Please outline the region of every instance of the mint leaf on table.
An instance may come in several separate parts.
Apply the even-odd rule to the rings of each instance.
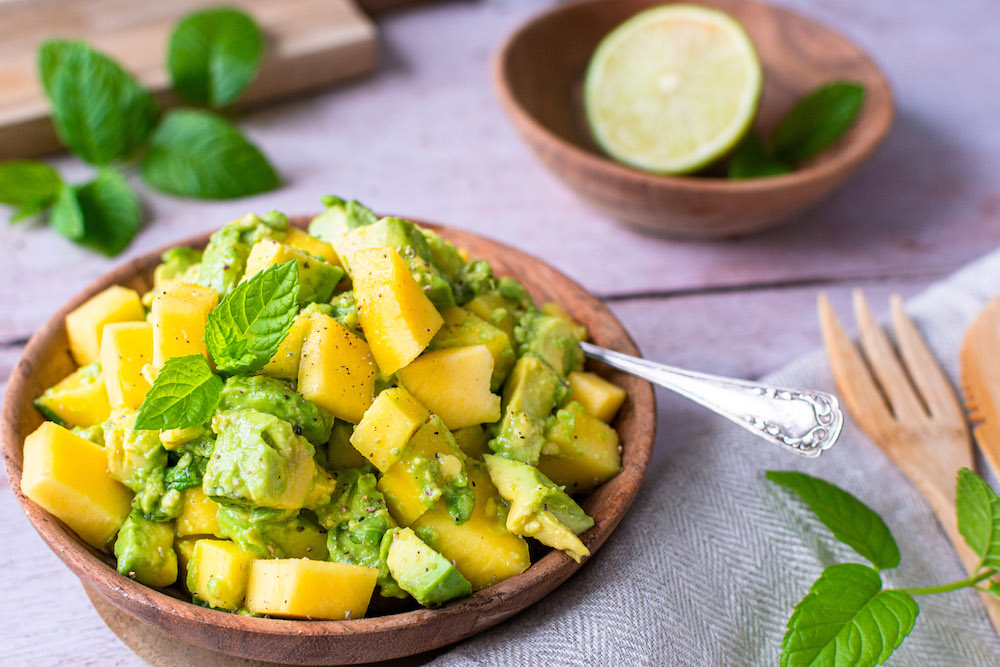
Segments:
[[[728,177],[735,180],[779,175],[791,172],[791,166],[771,156],[766,150],[758,133],[751,129],[736,148],[728,160]]]
[[[223,385],[222,379],[214,374],[207,360],[199,354],[167,359],[159,371],[136,416],[134,429],[149,430],[184,428],[202,424],[213,415],[219,402]]]
[[[273,189],[279,185],[279,179],[273,167],[260,151],[225,119],[211,112],[190,110],[175,110],[168,113],[153,135],[150,149],[142,164],[142,174],[147,183],[159,190],[181,196],[216,199],[241,197]]]
[[[264,42],[259,28],[253,19],[242,11],[231,8],[214,8],[195,12],[182,18],[171,35],[167,55],[167,67],[176,93],[188,102],[216,107],[224,106],[237,98],[256,76],[264,48]]]
[[[800,164],[834,143],[844,135],[853,122],[862,107],[865,93],[861,85],[845,81],[834,81],[815,90],[796,103],[779,124],[774,136],[773,153],[779,160],[792,164]]]
[[[884,590],[878,573],[867,566],[849,563],[831,566],[825,570],[796,607],[788,623],[788,629],[782,641],[780,663],[784,667],[843,664],[869,666],[883,663],[911,631],[919,611],[918,605],[908,593],[898,590]]]
[[[64,184],[54,204],[49,216],[49,224],[60,234],[71,241],[78,241],[84,236],[85,230],[83,215],[77,196],[76,187],[68,184]]]
[[[277,351],[298,313],[298,266],[295,260],[271,266],[241,283],[225,296],[214,311],[209,314],[205,334],[205,339],[209,352],[219,371],[228,375],[252,373],[262,368]]]
[[[83,185],[64,185],[50,215],[50,224],[64,237],[109,256],[117,255],[129,244],[141,225],[141,206],[137,196],[123,177],[111,168],[102,168],[94,180]]]
[[[44,43],[39,50],[39,66],[44,90],[50,102],[53,122],[60,138],[72,151],[86,161],[95,164],[105,164],[115,159],[127,157],[147,138],[157,119],[158,107],[152,94],[115,62],[82,42],[52,40]]]
[[[966,467],[958,471],[956,490],[956,511],[959,531],[972,550],[983,559],[981,567],[1000,568],[1000,498],[976,473]]]
[[[790,471],[767,471],[766,478],[796,493],[815,513],[821,522],[829,528],[837,539],[849,546],[879,569],[895,568],[900,562],[900,551],[887,525],[876,513],[851,494],[821,479],[802,473]]]
[[[16,207],[10,222],[15,222],[40,212],[56,201],[62,187],[62,179],[55,170],[46,164],[35,161],[24,160],[0,163],[0,204]]]

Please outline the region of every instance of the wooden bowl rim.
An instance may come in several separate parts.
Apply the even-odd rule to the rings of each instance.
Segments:
[[[15,414],[15,405],[26,390],[26,375],[17,371],[45,352],[55,331],[64,326],[65,315],[106,286],[122,283],[135,276],[150,272],[161,252],[180,245],[201,248],[211,235],[203,232],[141,255],[99,278],[65,304],[32,336],[13,371],[3,400],[0,439],[6,472],[18,503],[36,531],[59,558],[90,587],[120,609],[171,634],[178,635],[154,620],[165,614],[202,625],[196,636],[188,636],[183,639],[216,650],[204,630],[236,630],[248,635],[294,637],[379,635],[398,629],[429,626],[436,627],[453,619],[491,610],[516,593],[532,588],[551,577],[561,578],[552,591],[590,559],[577,563],[561,552],[551,550],[522,573],[467,597],[434,609],[423,608],[398,613],[353,620],[302,620],[249,617],[198,606],[137,582],[115,571],[60,521],[25,497],[20,488],[21,472],[13,457],[23,446],[8,416]],[[633,502],[648,466],[655,438],[655,399],[652,386],[641,380],[628,389],[634,415],[636,436],[623,445],[629,453],[630,465],[623,465],[622,472],[601,488],[614,484],[619,504],[610,503],[608,516],[602,518],[603,529],[595,534],[598,525],[580,536],[595,553],[616,527]],[[599,313],[622,335],[621,352],[640,354],[626,330],[606,306],[577,283],[538,258],[503,243],[463,230],[409,218],[448,237],[464,237],[493,246],[501,253],[519,256],[564,279],[566,285],[597,304]],[[403,657],[449,644],[488,628],[492,623],[448,641],[435,641],[416,650],[387,657]],[[290,216],[290,223],[303,228],[313,216]],[[538,601],[534,599],[502,617],[497,623]]]
[[[546,22],[559,20],[560,16],[589,6],[614,3],[618,0],[576,0],[537,12],[509,32],[493,55],[491,69],[494,88],[504,108],[520,127],[534,136],[537,140],[565,153],[593,170],[602,171],[610,176],[641,182],[646,187],[668,185],[708,194],[775,191],[829,178],[864,161],[881,144],[892,125],[896,114],[894,97],[887,79],[875,61],[862,49],[839,32],[785,7],[747,0],[729,0],[737,3],[755,6],[781,14],[825,32],[854,50],[874,73],[877,87],[885,97],[888,113],[871,120],[876,130],[868,142],[851,142],[829,159],[794,170],[787,174],[758,178],[732,180],[711,176],[657,174],[625,165],[606,155],[589,151],[555,134],[524,108],[513,91],[508,70],[508,57],[514,47],[529,31]],[[683,4],[666,1],[662,4]]]

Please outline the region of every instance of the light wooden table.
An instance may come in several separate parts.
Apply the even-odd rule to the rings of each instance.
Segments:
[[[907,296],[1000,244],[1000,79],[999,4],[992,0],[943,3],[932,0],[785,2],[847,34],[877,58],[887,72],[898,99],[899,118],[885,145],[849,184],[822,205],[773,233],[729,243],[685,243],[639,236],[585,208],[529,155],[500,111],[488,75],[489,58],[504,32],[548,3],[509,0],[492,2],[442,2],[381,17],[381,64],[376,75],[326,93],[253,114],[241,123],[277,164],[287,183],[281,190],[248,200],[214,203],[178,200],[142,191],[150,221],[124,257],[112,262],[78,249],[42,227],[0,227],[0,378],[7,378],[25,342],[54,309],[90,281],[125,259],[192,233],[209,230],[247,211],[316,212],[320,194],[333,193],[359,198],[378,210],[438,221],[494,237],[541,256],[608,301],[649,358],[705,371],[745,377],[759,376],[820,345],[814,306],[816,292],[824,289],[845,312],[849,289],[862,285],[877,305],[893,290]],[[75,579],[38,538],[17,507],[6,479],[0,479],[0,642],[4,664],[134,664],[139,661],[104,627]],[[672,444],[703,426],[707,416],[661,392],[657,460],[669,459]],[[88,171],[67,158],[54,160],[69,176],[84,179]]]

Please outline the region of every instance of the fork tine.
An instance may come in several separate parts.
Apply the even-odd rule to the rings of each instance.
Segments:
[[[901,299],[898,294],[893,294],[890,298],[891,313],[901,356],[918,390],[924,399],[933,416],[945,417],[956,423],[965,423],[960,404],[950,382],[926,344],[915,324],[904,312]]]
[[[821,293],[818,298],[818,308],[821,330],[836,383],[842,397],[848,409],[863,430],[874,440],[894,421],[890,410],[861,354],[839,322],[825,294]]]
[[[895,415],[899,418],[910,420],[928,416],[923,407],[885,332],[877,323],[872,315],[861,289],[853,292],[855,314],[859,328],[861,346],[870,365],[887,396]]]

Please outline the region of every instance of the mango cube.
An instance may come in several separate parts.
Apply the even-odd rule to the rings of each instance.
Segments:
[[[245,598],[250,567],[256,558],[232,542],[220,540],[202,539],[196,542],[190,559],[187,564],[186,584],[189,591],[212,607],[231,611],[239,607]]]
[[[494,360],[493,371],[491,379],[491,389],[496,390],[500,388],[515,362],[516,358],[508,335],[502,330],[484,321],[461,307],[456,306],[447,309],[442,313],[444,324],[429,344],[428,349],[433,350],[468,346],[482,344],[489,348]]]
[[[186,584],[187,574],[187,566],[193,554],[195,546],[202,538],[196,537],[177,537],[174,542],[174,548],[177,556],[178,568],[178,580]]]
[[[176,518],[176,532],[178,537],[182,537],[194,535],[212,535],[222,538],[217,517],[219,503],[204,493],[201,487],[191,487],[182,491],[182,507],[180,515]]]
[[[151,386],[142,371],[144,367],[152,362],[153,348],[153,335],[152,326],[147,322],[111,323],[105,326],[101,346],[101,361],[109,402],[113,408],[124,407],[135,409],[139,408]]]
[[[571,399],[579,402],[588,413],[608,424],[613,419],[626,397],[625,390],[594,373],[575,371],[569,374],[568,379],[572,392]]]
[[[621,471],[621,457],[619,451],[619,439],[616,431],[598,418],[587,413],[579,402],[571,401],[565,408],[558,411],[555,418],[547,430],[545,443],[537,468],[554,483],[566,487],[567,492],[576,493],[589,491],[612,478]]]
[[[501,398],[490,391],[493,366],[493,356],[485,344],[465,347],[445,349],[425,353],[397,372],[400,383],[432,412],[440,416],[449,429],[454,430],[478,424],[495,422],[500,419]]]
[[[334,247],[330,244],[320,239],[315,237],[300,229],[290,226],[281,242],[286,245],[298,250],[303,251],[317,257],[321,257],[327,261],[330,265],[337,266],[341,266],[341,261]]]
[[[280,379],[297,380],[301,354],[304,339],[309,330],[310,314],[299,314],[295,318],[291,327],[274,355],[263,368],[260,372],[265,375]]]
[[[452,520],[442,500],[413,523],[411,527],[422,540],[455,564],[460,573],[469,580],[476,591],[498,583],[527,569],[530,565],[528,546],[523,538],[509,531],[505,525],[506,507],[482,464],[475,461],[466,461],[469,483],[475,490],[476,501],[470,520],[458,526]]]
[[[350,438],[351,444],[379,470],[386,473],[400,457],[407,443],[420,426],[430,418],[430,412],[402,387],[394,387],[381,392],[366,412]]]
[[[106,324],[117,322],[143,321],[146,315],[139,296],[136,291],[119,286],[111,286],[93,297],[66,316],[65,320],[71,353],[77,364],[81,366],[98,361],[103,330]]]
[[[251,565],[246,597],[246,608],[253,613],[282,617],[329,620],[358,619],[364,617],[376,584],[378,569],[347,564],[304,559],[255,560]]]
[[[88,543],[97,548],[103,547],[116,533],[131,511],[132,493],[124,486],[111,478],[108,472],[105,453],[101,447],[51,422],[45,422],[24,440],[21,491],[29,498],[65,523]]]
[[[35,406],[48,419],[59,422],[63,425],[87,427],[101,424],[109,417],[111,409],[102,371],[98,362],[80,368],[46,391],[35,402]]]
[[[208,353],[204,338],[209,313],[219,304],[218,292],[211,288],[176,281],[172,281],[157,292],[152,301],[151,311],[149,320],[152,326],[153,336],[153,365],[157,368],[161,368],[167,359],[195,354],[200,354],[208,358]]]
[[[379,372],[367,343],[329,316],[317,313],[311,315],[309,329],[303,342],[298,379],[298,390],[303,396],[330,411],[336,417],[354,424],[359,423],[374,399],[374,384]]]
[[[390,374],[405,366],[419,355],[442,326],[443,318],[417,282],[397,251],[392,248],[371,248],[356,252],[352,259],[352,276],[360,323],[375,359],[383,373]]]

